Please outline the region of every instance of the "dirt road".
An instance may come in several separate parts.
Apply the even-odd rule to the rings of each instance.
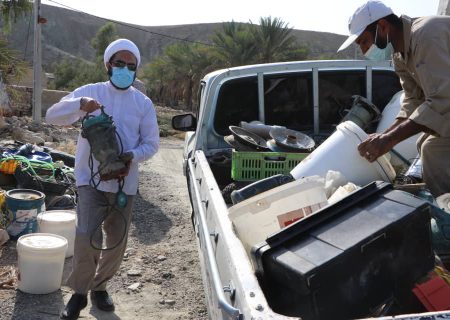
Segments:
[[[116,304],[116,311],[112,313],[101,312],[89,302],[87,307],[82,311],[80,319],[136,320],[145,319],[173,320],[178,319],[207,319],[207,315],[199,266],[197,249],[190,218],[191,211],[184,177],[181,171],[182,140],[162,138],[160,151],[154,158],[141,165],[139,193],[136,198],[131,229],[129,234],[127,250],[120,270],[109,285],[109,290],[112,294]],[[0,319],[37,320],[58,319],[59,311],[71,296],[69,288],[63,285],[61,290],[47,295],[37,295],[25,294],[16,290],[0,290]],[[3,248],[0,258],[0,266],[17,265],[15,246],[15,242],[9,241]],[[65,263],[63,284],[71,269],[71,258],[67,258]]]

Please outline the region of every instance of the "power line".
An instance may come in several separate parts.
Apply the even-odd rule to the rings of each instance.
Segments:
[[[66,5],[53,0],[46,0],[48,1],[59,5],[66,8],[83,14],[92,16],[106,21],[115,23],[123,26],[141,31],[152,34],[180,41],[199,44],[207,46],[216,47],[212,44],[206,43],[198,41],[190,40],[164,34],[147,30],[142,28],[137,27],[133,25],[126,23],[110,19],[101,17],[96,15],[93,15],[83,11]]]
[[[29,36],[30,32],[31,20],[32,16],[32,12],[30,11],[29,19],[28,23],[28,27],[27,34],[26,43],[24,52],[24,56],[23,60],[25,60],[26,56],[26,54],[28,46]]]
[[[32,15],[32,11],[30,11],[28,24],[27,35],[25,47],[24,51],[23,60],[27,59],[26,58],[26,55],[27,51],[29,38],[30,30]],[[17,87],[21,79],[17,79],[16,85]]]

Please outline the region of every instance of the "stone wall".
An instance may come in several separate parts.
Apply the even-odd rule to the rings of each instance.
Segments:
[[[9,97],[9,108],[5,109],[6,114],[10,113],[11,115],[22,116],[32,116],[32,102],[33,88],[21,86],[9,86],[7,90]],[[63,97],[70,93],[66,91],[50,90],[44,89],[42,93],[42,116],[44,117],[47,109],[51,107],[55,103],[59,101]]]

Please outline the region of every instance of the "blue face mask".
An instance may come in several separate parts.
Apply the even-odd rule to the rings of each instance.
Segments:
[[[122,89],[126,89],[131,86],[135,78],[135,71],[131,71],[126,67],[121,68],[117,67],[112,67],[112,74],[110,77],[110,81],[118,88]]]
[[[377,35],[378,25],[377,27],[374,42],[364,55],[367,59],[375,61],[379,61],[390,60],[393,52],[394,51],[391,42],[390,43],[388,36],[387,39],[387,44],[385,48],[381,49],[376,45]]]

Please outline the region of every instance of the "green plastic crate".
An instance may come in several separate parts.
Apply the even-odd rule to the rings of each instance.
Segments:
[[[273,152],[241,152],[233,151],[232,156],[232,170],[231,175],[233,180],[238,181],[254,181],[269,177],[278,174],[287,174],[301,161],[310,154],[306,153],[295,153]]]

